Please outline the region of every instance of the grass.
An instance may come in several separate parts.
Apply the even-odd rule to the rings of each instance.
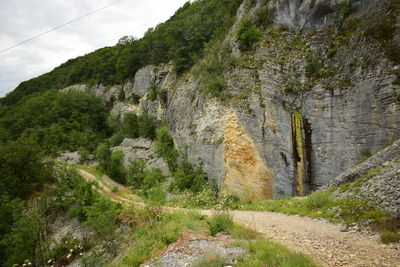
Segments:
[[[129,239],[135,242],[127,248],[119,262],[115,262],[110,266],[138,266],[154,255],[158,252],[164,249],[170,244],[176,242],[185,231],[190,230],[196,230],[207,229],[207,224],[204,216],[194,212],[185,213],[179,212],[168,214],[161,212],[161,209],[155,212],[150,210],[151,214],[143,208],[135,208],[131,207],[131,210],[126,211],[126,216],[133,216],[130,219],[135,227],[132,228]]]
[[[212,236],[215,236],[217,233],[231,229],[233,226],[233,222],[232,218],[229,214],[225,213],[222,213],[211,217],[208,222],[209,230]]]
[[[400,234],[398,231],[397,233],[388,231],[384,231],[380,234],[380,238],[382,242],[386,244],[391,243],[399,242],[400,240]]]
[[[241,241],[237,242],[236,244],[241,246],[247,250],[252,254],[240,261],[237,265],[245,267],[246,266],[250,267],[257,266],[283,266],[287,267],[291,266],[302,267],[310,267],[317,266],[310,258],[302,254],[298,253],[294,253],[290,251],[285,247],[279,244],[263,239],[259,239],[251,242]]]
[[[184,212],[177,212],[170,214],[164,213],[159,209],[153,207],[142,208],[132,207],[124,211],[120,219],[131,226],[131,231],[128,240],[134,240],[132,244],[126,248],[121,257],[119,257],[107,266],[138,266],[156,255],[170,244],[176,242],[182,235],[185,231],[198,231],[203,233],[208,231],[214,235],[219,232],[224,231],[228,233],[236,240],[232,245],[242,247],[247,251],[246,256],[240,256],[237,260],[239,266],[265,266],[263,265],[251,265],[263,262],[274,264],[269,266],[316,266],[310,259],[301,254],[291,252],[283,246],[262,238],[260,234],[252,230],[234,224],[230,215],[223,213],[207,217],[194,211]],[[223,257],[214,253],[206,253],[197,259],[191,266],[227,266],[227,260]]]
[[[287,198],[275,200],[259,201],[241,205],[241,209],[246,210],[259,210],[285,213],[291,215],[296,214],[313,218],[322,218],[337,223],[341,223],[347,225],[357,224],[371,229],[380,233],[382,242],[399,242],[399,225],[394,225],[387,222],[393,221],[389,213],[378,208],[369,202],[367,198],[363,197],[359,194],[359,188],[362,183],[370,179],[382,170],[381,168],[374,168],[364,175],[355,180],[354,182],[340,185],[338,188],[333,188],[328,190],[315,192],[304,198]],[[332,196],[335,191],[341,192],[351,192],[357,197],[352,197],[336,198]]]
[[[208,253],[202,256],[194,262],[191,266],[192,267],[206,267],[204,266],[211,267],[223,267],[228,265],[228,263],[226,259],[220,255],[214,252],[212,253]]]

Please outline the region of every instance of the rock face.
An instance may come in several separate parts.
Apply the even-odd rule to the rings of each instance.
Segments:
[[[152,141],[144,138],[132,139],[125,138],[122,142],[121,145],[113,148],[114,151],[122,151],[124,154],[124,158],[123,162],[125,167],[129,166],[129,164],[135,161],[141,160],[145,160],[147,162],[147,166],[160,169],[164,176],[170,176],[170,171],[167,163],[154,152],[152,148]]]
[[[335,187],[341,184],[352,182],[358,179],[363,179],[356,188],[341,192],[336,192],[337,197],[353,197],[367,199],[372,203],[377,206],[393,215],[396,218],[400,218],[400,139],[392,145],[388,147],[359,164],[348,170],[334,179],[324,186],[324,188]]]
[[[208,177],[225,192],[250,196],[256,199],[278,198],[288,195],[303,195],[326,184],[363,158],[362,153],[375,153],[391,142],[400,138],[400,87],[397,75],[400,67],[388,57],[386,44],[365,35],[364,29],[378,22],[388,13],[381,1],[375,0],[353,1],[352,15],[345,21],[352,22],[354,26],[340,30],[333,23],[333,15],[340,11],[336,1],[324,0],[259,0],[252,6],[253,1],[245,0],[238,11],[238,19],[225,40],[234,60],[225,66],[224,77],[229,100],[205,96],[201,93],[200,78],[189,72],[183,77],[176,77],[171,64],[145,67],[137,72],[134,80],[108,89],[98,86],[90,90],[79,84],[76,89],[90,91],[106,100],[120,89],[125,91],[126,101],[114,103],[114,113],[146,112],[169,122],[176,147],[181,150],[187,145],[189,160],[195,163],[202,162]],[[243,16],[255,17],[258,11],[266,5],[271,20],[277,25],[283,24],[302,33],[275,27],[265,27],[261,40],[250,53],[241,53],[236,38],[236,30]],[[167,93],[167,98],[152,101],[147,100],[147,89],[152,82]],[[400,38],[400,31],[398,26],[392,38]],[[131,100],[136,95],[140,98],[137,104]],[[134,152],[130,159],[138,158],[138,152]]]
[[[387,147],[361,163],[349,169],[340,175],[333,179],[327,184],[323,188],[335,187],[341,184],[346,183],[352,182],[356,179],[368,173],[371,169],[385,167],[386,163],[393,161],[398,163],[400,160],[400,139],[393,144]]]

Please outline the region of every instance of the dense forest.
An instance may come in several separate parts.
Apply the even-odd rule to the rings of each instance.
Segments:
[[[106,47],[84,56],[69,60],[52,71],[38,77],[21,83],[16,89],[0,100],[0,105],[8,106],[14,104],[24,97],[36,92],[51,90],[57,90],[77,83],[100,84],[109,85],[122,83],[127,79],[132,78],[138,69],[146,65],[173,62],[177,73],[181,74],[191,68],[204,54],[204,49],[214,41],[222,38],[234,21],[237,8],[242,1],[238,0],[199,0],[192,3],[188,2],[173,15],[168,21],[148,30],[143,38],[123,37],[114,47]]]
[[[155,140],[157,153],[164,158],[177,178],[170,190],[200,190],[205,177],[200,167],[193,166],[186,161],[183,153],[176,151],[167,129],[163,123],[148,115],[127,114],[123,120],[117,117],[109,116],[109,106],[100,99],[84,93],[76,92],[59,92],[61,88],[78,83],[111,85],[120,84],[132,77],[138,69],[146,65],[173,62],[178,75],[188,71],[202,56],[207,47],[221,39],[233,23],[240,0],[200,0],[192,3],[188,2],[173,15],[168,21],[148,30],[143,38],[123,37],[114,47],[105,47],[87,55],[70,60],[50,72],[20,84],[16,89],[0,100],[0,218],[0,266],[9,266],[23,263],[38,266],[46,265],[45,259],[60,257],[60,253],[65,247],[50,248],[48,237],[50,223],[61,213],[67,212],[71,218],[76,217],[84,224],[103,231],[107,227],[111,229],[108,233],[112,232],[115,227],[114,216],[120,212],[120,207],[103,198],[92,189],[94,185],[86,182],[77,174],[65,169],[53,161],[59,152],[79,150],[82,156],[94,153],[100,162],[99,168],[119,182],[141,188],[144,195],[156,184],[166,179],[155,170],[146,171],[140,163],[127,169],[122,168],[121,155],[113,152],[110,148],[120,143],[125,136],[130,138],[143,137]],[[107,216],[100,217],[104,211]]]

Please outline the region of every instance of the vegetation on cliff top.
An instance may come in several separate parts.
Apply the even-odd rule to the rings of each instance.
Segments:
[[[210,41],[221,39],[229,29],[235,20],[236,11],[242,0],[197,0],[199,1],[188,2],[173,15],[168,21],[148,30],[143,38],[139,39],[124,37],[116,46],[102,48],[89,54],[68,61],[50,72],[33,79],[21,83],[16,89],[0,100],[0,105],[12,105],[24,97],[36,92],[40,92],[53,89],[57,90],[78,83],[93,83],[108,85],[123,83],[127,79],[133,77],[137,70],[146,65],[174,62],[176,72],[180,74],[191,68],[204,54],[204,48]]]

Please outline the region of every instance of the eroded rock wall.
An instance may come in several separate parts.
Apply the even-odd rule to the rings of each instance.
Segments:
[[[85,90],[107,99],[123,90],[127,99],[114,103],[114,113],[146,112],[169,122],[172,136],[178,149],[188,149],[189,159],[196,164],[201,162],[211,181],[219,186],[224,192],[250,196],[255,199],[275,198],[290,195],[303,195],[324,185],[363,158],[363,151],[374,153],[400,137],[400,86],[396,81],[396,73],[400,67],[387,57],[381,44],[366,37],[363,31],[369,22],[368,12],[381,2],[371,0],[353,1],[355,8],[352,15],[358,26],[350,32],[340,33],[332,23],[332,15],[339,1],[317,0],[272,0],[268,2],[260,0],[253,6],[249,6],[250,1],[245,1],[238,11],[238,19],[226,39],[234,59],[227,65],[224,74],[226,89],[232,96],[227,100],[204,96],[199,88],[199,79],[190,72],[181,77],[176,77],[171,64],[145,67],[137,72],[134,80],[112,88],[76,86],[78,90]],[[241,54],[235,36],[237,27],[243,16],[254,14],[267,3],[275,25],[284,24],[301,32],[270,26],[264,29],[262,39],[251,52]],[[166,98],[150,101],[147,97],[148,87],[153,82],[166,93]],[[311,54],[318,69],[315,73],[307,73],[307,67],[310,63]],[[136,104],[131,101],[135,98],[139,99]],[[398,29],[394,38],[400,34]],[[328,54],[334,48],[334,53]]]

